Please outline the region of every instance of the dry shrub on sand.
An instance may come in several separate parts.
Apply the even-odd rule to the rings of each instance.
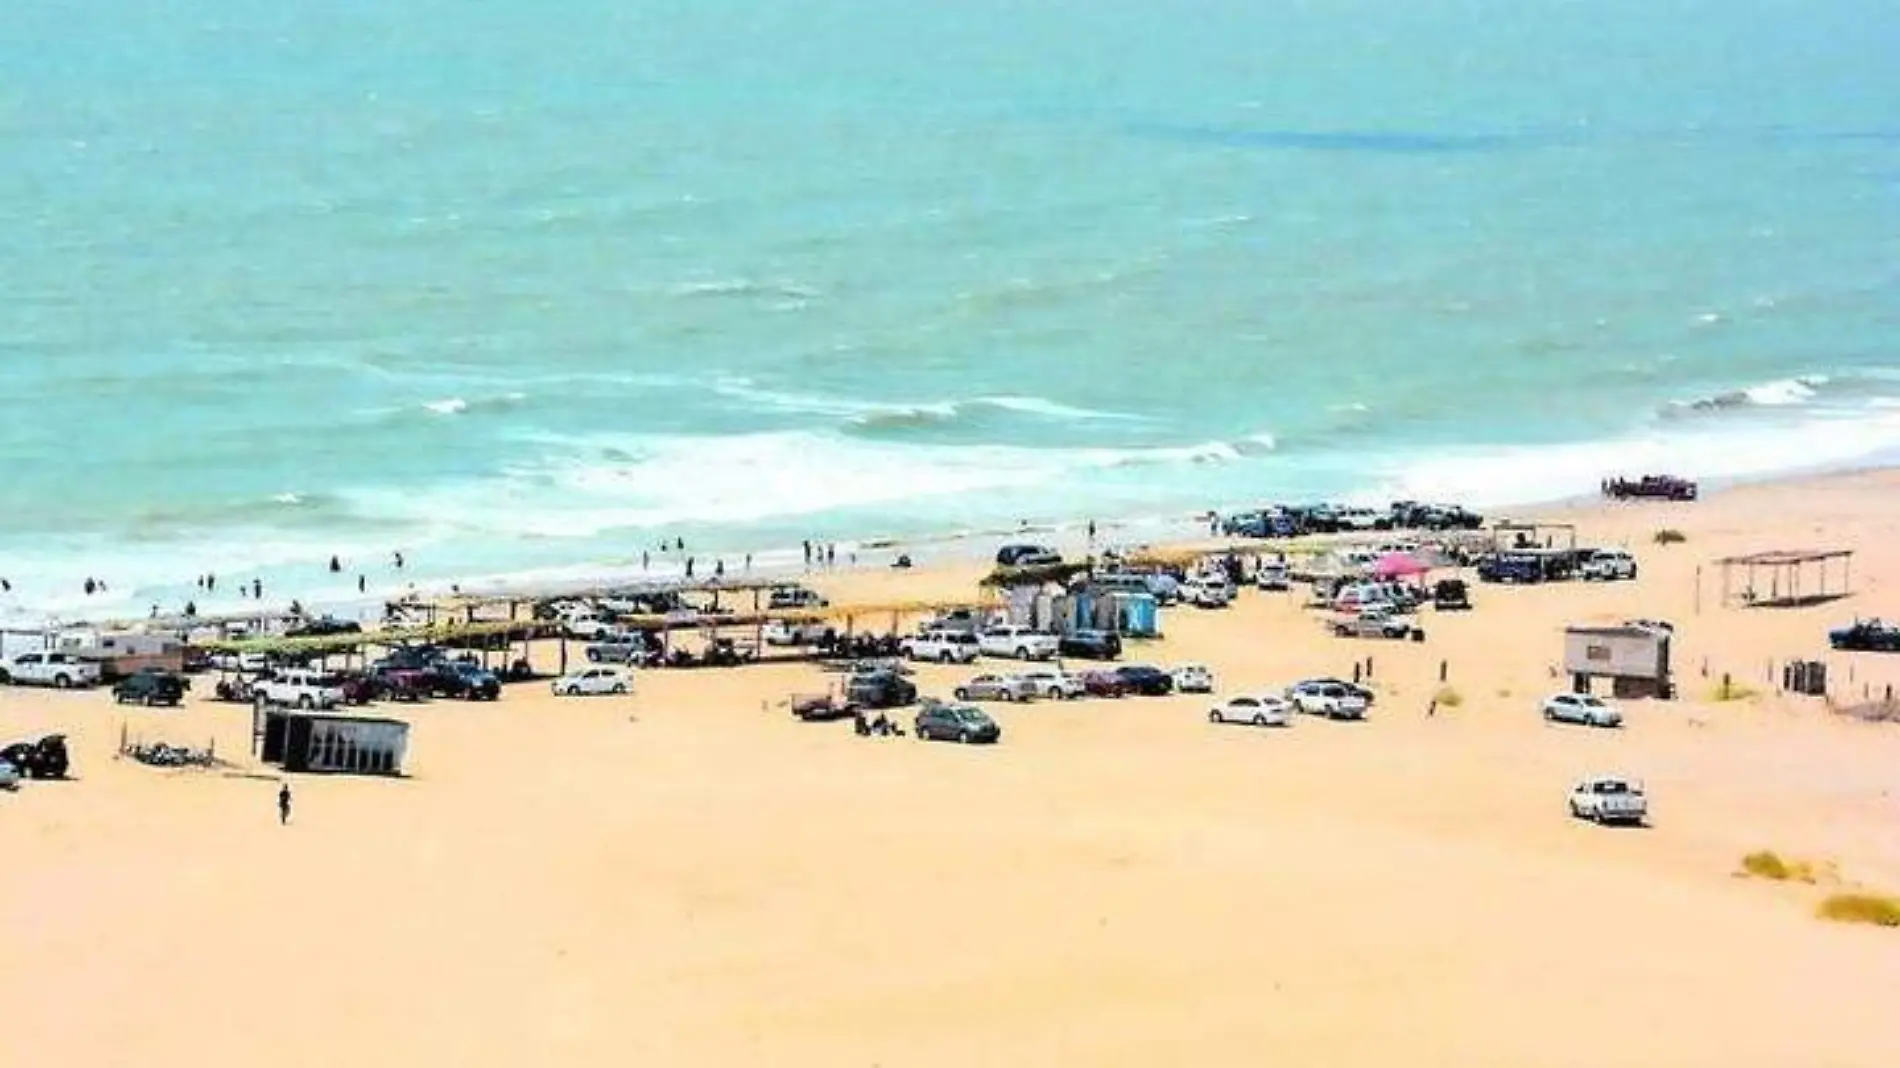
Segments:
[[[1747,685],[1726,678],[1711,690],[1710,699],[1716,702],[1725,702],[1746,700],[1757,696],[1757,691]]]
[[[1435,694],[1433,699],[1440,708],[1454,709],[1460,707],[1463,702],[1462,694],[1451,686],[1442,686]]]
[[[1741,869],[1746,875],[1776,881],[1796,881],[1811,883],[1816,881],[1815,870],[1809,862],[1787,859],[1772,851],[1763,850],[1749,853],[1741,860]]]
[[[1656,531],[1652,538],[1656,545],[1668,545],[1685,543],[1687,539],[1686,535],[1680,530],[1673,528],[1664,528]]]
[[[1887,927],[1900,927],[1900,898],[1866,893],[1841,893],[1832,895],[1821,902],[1817,909],[1817,915],[1824,919],[1838,922],[1870,924]]]

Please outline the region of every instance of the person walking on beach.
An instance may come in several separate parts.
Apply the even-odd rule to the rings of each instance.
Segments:
[[[643,572],[649,570],[650,558],[649,551],[643,550],[641,558],[641,564]]]
[[[745,554],[744,561],[744,570],[749,573],[752,568],[752,554],[748,552]]]
[[[333,554],[330,559],[329,564],[329,569],[332,574],[340,574],[342,569],[339,557]]]
[[[809,571],[812,565],[813,551],[812,543],[808,538],[802,542],[804,558],[804,567]]]
[[[83,584],[84,593],[88,596],[94,595],[99,586],[93,578],[88,577]]]
[[[685,545],[683,537],[676,538],[676,551],[685,552]]]
[[[1094,546],[1097,532],[1096,522],[1092,519],[1088,521],[1086,529],[1087,542],[1091,548]]]
[[[835,543],[827,545],[826,550],[826,564],[829,569],[835,565]]]
[[[215,573],[208,573],[205,577],[205,588],[207,592],[215,592]]]
[[[292,793],[288,782],[284,781],[281,785],[277,797],[277,803],[280,819],[280,826],[287,824],[291,815],[292,803]]]
[[[263,594],[263,585],[260,578],[254,580],[253,586],[253,590],[255,598],[261,601]]]
[[[692,557],[688,557],[685,564],[685,577],[689,579],[693,578],[694,574],[695,559]]]
[[[366,592],[366,576],[359,574],[357,583],[359,594]]]
[[[715,562],[714,576],[716,579],[723,578],[725,571],[723,563],[723,558],[718,558]]]

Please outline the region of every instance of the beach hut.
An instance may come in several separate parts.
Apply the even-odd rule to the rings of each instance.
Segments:
[[[1565,634],[1564,670],[1571,675],[1575,692],[1588,693],[1594,679],[1606,678],[1611,681],[1613,695],[1620,698],[1669,697],[1674,693],[1671,678],[1671,634],[1664,629],[1630,625],[1616,626],[1569,626]]]
[[[398,720],[286,710],[272,710],[264,712],[261,759],[266,763],[279,765],[289,772],[339,773],[401,776],[408,742],[409,724]]]
[[[1112,607],[1113,625],[1107,628],[1131,637],[1144,638],[1156,637],[1160,634],[1158,601],[1152,594],[1123,592],[1115,592],[1106,599]]]

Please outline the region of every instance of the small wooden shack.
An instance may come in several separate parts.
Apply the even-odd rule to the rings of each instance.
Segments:
[[[263,713],[261,759],[268,764],[276,764],[291,772],[339,773],[377,775],[402,775],[410,724],[398,720],[290,710],[268,710]]]
[[[1624,698],[1672,696],[1669,632],[1663,629],[1629,625],[1605,626],[1582,625],[1566,627],[1564,669],[1572,678],[1574,691],[1587,694],[1596,678],[1610,679],[1613,696]]]

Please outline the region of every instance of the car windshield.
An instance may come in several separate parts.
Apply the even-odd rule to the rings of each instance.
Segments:
[[[1630,784],[1620,781],[1601,781],[1593,785],[1593,792],[1602,795],[1621,795],[1635,792]]]

